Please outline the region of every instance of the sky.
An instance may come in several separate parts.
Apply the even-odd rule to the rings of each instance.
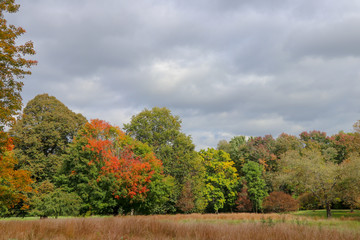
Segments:
[[[145,108],[150,109],[155,106],[168,108],[182,119],[182,131],[192,137],[197,149],[215,147],[220,139],[230,140],[234,135],[261,136],[270,134],[276,137],[283,132],[296,135],[304,131],[318,130],[326,132],[330,135],[341,131],[352,132],[352,126],[360,117],[360,1],[356,0],[271,0],[138,0],[134,1],[114,0],[17,0],[21,7],[18,13],[6,15],[10,23],[24,28],[27,32],[18,42],[33,41],[37,53],[32,59],[38,60],[38,65],[32,68],[33,74],[24,79],[23,99],[25,104],[37,95],[44,93],[54,96],[75,112],[81,113],[89,119],[100,118],[120,127]]]

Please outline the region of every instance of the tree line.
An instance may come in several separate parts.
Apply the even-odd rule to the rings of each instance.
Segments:
[[[331,136],[319,131],[303,132],[298,137],[283,133],[275,139],[270,135],[262,137],[235,136],[228,142],[224,140],[220,141],[216,149],[210,148],[196,151],[191,137],[181,131],[181,119],[166,108],[145,109],[132,117],[130,123],[124,125],[122,129],[103,120],[95,119],[87,121],[85,117],[70,110],[56,98],[44,93],[29,101],[20,117],[8,132],[10,136],[2,162],[8,162],[7,171],[2,171],[0,177],[6,180],[6,172],[12,172],[20,175],[11,180],[7,194],[1,194],[1,216],[21,216],[32,215],[44,217],[48,216],[79,215],[85,216],[92,215],[145,214],[227,212],[276,212],[325,207],[330,217],[332,206],[353,209],[358,207],[360,194],[359,121],[354,126],[356,132],[350,133],[341,132]]]
[[[76,114],[54,97],[44,94],[38,95],[28,103],[17,120],[22,106],[21,92],[23,84],[21,80],[31,73],[29,69],[37,63],[24,57],[35,54],[31,40],[19,46],[15,40],[24,33],[25,29],[7,24],[4,13],[16,13],[20,6],[13,0],[0,1],[0,196],[0,216],[26,216],[30,215],[44,217],[69,215],[148,214],[208,212],[255,212],[272,211],[276,212],[324,207],[330,217],[332,207],[359,208],[360,187],[360,121],[356,122],[352,133],[340,132],[331,136],[319,131],[302,132],[298,137],[282,133],[277,139],[269,135],[260,137],[235,136],[229,141],[220,141],[216,149],[212,148],[196,151],[191,137],[181,131],[181,119],[166,108],[144,109],[121,128],[99,119],[88,120],[80,114]]]

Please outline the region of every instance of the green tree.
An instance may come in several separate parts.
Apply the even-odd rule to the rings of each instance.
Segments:
[[[264,167],[256,162],[250,161],[243,166],[242,170],[244,174],[244,178],[246,182],[247,190],[250,199],[252,203],[253,209],[256,213],[257,212],[262,209],[262,204],[263,200],[268,194],[266,188],[266,184],[263,175]]]
[[[56,218],[59,216],[78,216],[81,205],[81,198],[75,193],[69,193],[60,188],[55,189],[53,184],[45,180],[38,189],[38,194],[32,198],[31,203],[32,207],[31,214],[37,216],[43,217],[53,216]]]
[[[346,204],[350,207],[351,211],[355,208],[360,206],[360,158],[358,154],[353,153],[341,164],[343,165],[342,172],[342,181],[337,185],[336,190],[339,194],[339,198]]]
[[[82,125],[87,121],[81,114],[76,114],[70,110],[62,103],[54,97],[44,94],[35,96],[37,97],[28,102],[21,117],[16,123],[12,129],[11,134],[15,140],[15,151],[19,161],[18,166],[22,169],[29,170],[32,174],[33,178],[38,182],[46,180],[52,180],[62,164],[62,155],[66,153],[67,148]]]
[[[155,107],[150,110],[146,109],[131,118],[131,122],[124,125],[124,129],[128,135],[140,141],[148,144],[152,147],[155,154],[163,163],[164,169],[164,173],[169,175],[175,178],[177,190],[173,202],[177,202],[182,197],[190,198],[190,195],[185,196],[184,185],[189,182],[191,189],[191,193],[195,208],[191,211],[203,211],[205,204],[202,189],[205,170],[201,162],[201,158],[195,150],[195,147],[190,137],[181,132],[181,119],[177,116],[173,116],[168,108],[161,108]]]
[[[233,166],[234,162],[230,158],[229,154],[223,151],[219,150],[211,149],[205,150],[201,150],[200,154],[204,160],[204,164],[206,168],[206,177],[205,181],[206,185],[205,190],[205,195],[207,199],[208,203],[208,209],[217,212],[224,207],[231,211],[234,206],[237,195],[237,191],[239,186],[239,179],[236,168]]]
[[[31,55],[35,54],[33,47],[33,43],[30,41],[21,45],[17,45],[16,39],[26,32],[23,28],[8,24],[5,18],[5,13],[13,13],[17,12],[20,6],[15,4],[15,0],[4,0],[0,2],[0,132],[4,130],[4,126],[9,125],[14,121],[14,116],[21,110],[22,104],[22,99],[20,94],[22,90],[23,83],[18,80],[32,73],[27,69],[36,64],[36,61],[30,60],[24,58],[25,55]]]
[[[281,167],[277,180],[283,184],[287,184],[293,187],[294,191],[299,194],[306,192],[310,192],[320,201],[322,205],[326,207],[327,213],[327,217],[331,217],[331,204],[335,201],[338,196],[337,186],[342,182],[343,178],[342,169],[343,165],[336,164],[332,161],[327,161],[320,149],[310,149],[306,148],[299,151],[288,151],[282,158],[280,163]]]
[[[235,164],[234,166],[236,167],[238,171],[240,171],[245,162],[248,160],[249,156],[249,149],[247,145],[249,139],[245,136],[235,136],[228,143],[224,140],[220,141],[218,144],[218,150],[222,150],[230,154],[231,161],[232,160]]]

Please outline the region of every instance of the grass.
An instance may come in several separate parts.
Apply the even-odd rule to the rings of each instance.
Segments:
[[[66,239],[135,239],[229,239],[266,239],[270,240],[277,239],[281,240],[289,239],[302,240],[307,239],[350,240],[360,239],[360,226],[358,221],[352,221],[340,219],[341,218],[328,220],[321,218],[303,216],[299,216],[291,214],[261,214],[239,213],[237,214],[201,214],[179,215],[135,216],[110,217],[72,218],[66,218],[22,221],[24,220],[0,220],[0,240],[5,239],[21,240],[26,239],[55,239],[59,240]]]
[[[335,218],[343,218],[356,220],[360,220],[360,210],[355,210],[352,212],[349,210],[332,210],[332,217]],[[319,218],[326,218],[326,210],[306,210],[302,211],[299,211],[292,214],[299,216],[303,216]]]

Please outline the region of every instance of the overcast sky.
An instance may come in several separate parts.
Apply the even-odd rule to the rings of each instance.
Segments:
[[[319,130],[334,134],[341,130],[350,132],[354,123],[360,119],[360,1],[308,0],[140,0],[133,1],[114,0],[17,0],[21,5],[20,11],[8,17],[10,22],[27,30],[22,40],[33,40],[37,53],[34,59],[38,60],[38,66],[34,67],[32,76],[26,77],[23,92],[24,103],[42,93],[53,95],[75,112],[79,112],[89,119],[99,118],[121,127],[130,121],[131,116],[146,108],[157,106],[168,108],[183,121],[183,132],[191,135],[197,148],[216,147],[218,141],[238,135],[259,136],[271,134],[276,138],[281,132],[297,135],[303,131]]]

